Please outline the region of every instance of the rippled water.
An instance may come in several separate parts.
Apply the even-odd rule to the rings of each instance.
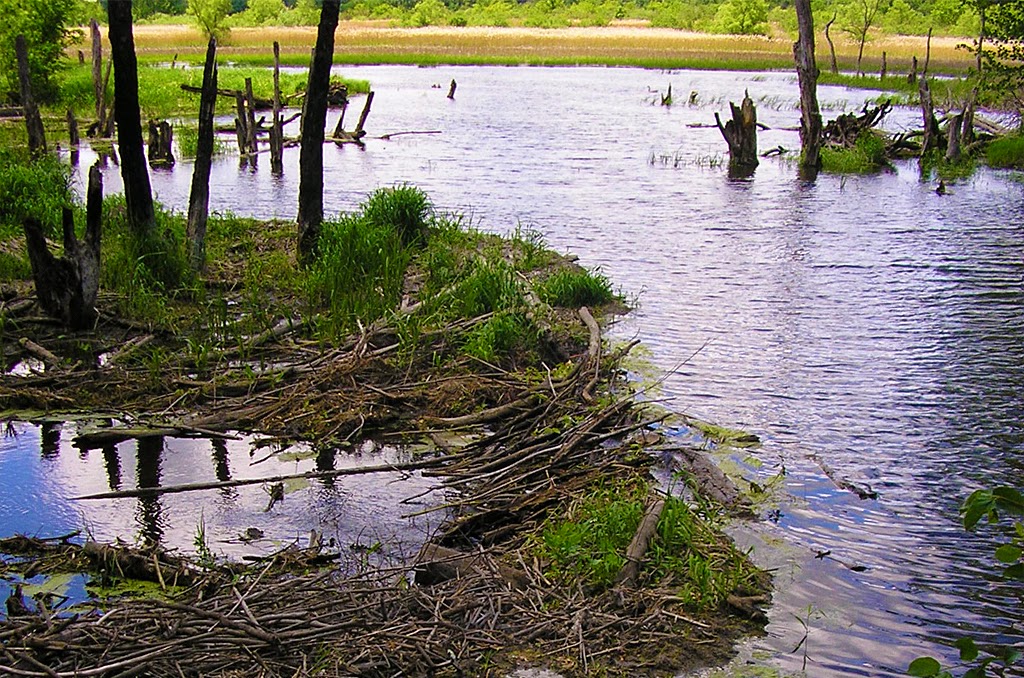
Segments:
[[[1024,334],[1024,188],[1018,175],[981,170],[940,197],[910,163],[875,177],[822,177],[812,186],[797,181],[791,163],[766,159],[751,180],[731,181],[720,164],[725,145],[716,129],[701,127],[749,90],[769,131],[760,134],[760,147],[797,147],[796,84],[789,74],[660,72],[631,69],[346,67],[344,74],[371,80],[377,93],[368,125],[368,149],[326,147],[326,211],[352,210],[374,188],[407,181],[425,189],[439,207],[468,214],[483,229],[505,232],[521,225],[539,230],[556,249],[577,252],[585,265],[598,266],[628,295],[639,295],[640,310],[615,330],[619,337],[641,337],[661,370],[672,370],[662,392],[676,410],[757,433],[765,443],[745,460],[748,475],[763,482],[784,470],[785,493],[764,510],[771,521],[741,534],[776,571],[779,589],[767,634],[752,649],[771,651],[775,666],[813,676],[897,676],[920,653],[953,658],[947,644],[966,631],[987,641],[1024,643],[1021,588],[993,577],[992,534],[968,535],[960,528],[957,507],[973,488],[1021,483]],[[213,168],[212,209],[292,220],[297,192],[297,150],[290,150],[282,180],[224,157]],[[174,171],[154,173],[154,189],[164,203],[185,209],[192,166],[181,162]],[[866,94],[823,86],[819,93],[827,115],[860,108]],[[862,500],[832,484],[820,464],[879,493],[878,500]],[[887,123],[892,127],[918,126],[915,111],[896,111]],[[678,103],[669,109],[651,103],[671,82]],[[377,139],[382,133],[435,130],[442,133]],[[444,98],[451,78],[459,82],[455,102]],[[120,182],[115,172],[106,172],[108,191]]]

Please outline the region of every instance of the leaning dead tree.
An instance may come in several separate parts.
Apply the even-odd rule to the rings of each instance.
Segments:
[[[128,0],[108,2],[109,36],[111,46],[111,58],[114,64],[114,84],[115,96],[114,107],[126,205],[130,224],[137,233],[146,234],[155,229],[156,222],[151,187],[143,144],[138,92],[138,71],[132,29],[132,2]]]
[[[298,231],[298,258],[301,265],[308,264],[314,257],[323,216],[323,147],[325,132],[328,92],[334,45],[334,35],[339,19],[340,0],[323,0],[316,44],[313,53],[306,96],[303,111],[300,156],[300,177],[297,221]]]
[[[347,103],[343,106],[335,129],[331,138],[336,144],[340,145],[348,143],[353,143],[361,147],[365,145],[362,139],[367,135],[364,126],[369,114],[374,97],[374,92],[370,91],[367,95],[364,106],[353,131],[349,132],[344,130],[344,118],[347,107]]]
[[[27,248],[38,300],[45,312],[58,319],[69,329],[80,330],[92,328],[97,319],[96,302],[99,285],[100,257],[100,238],[102,203],[102,175],[96,163],[90,168],[87,195],[87,221],[84,241],[79,241],[75,234],[73,211],[69,207],[63,210],[63,239],[64,255],[58,259],[50,251],[40,222],[32,216],[23,223],[26,236]]]
[[[727,142],[730,156],[729,169],[731,173],[737,172],[744,173],[752,172],[758,166],[757,139],[757,126],[756,109],[747,92],[739,107],[730,101],[732,118],[723,125],[719,114],[715,111],[715,120],[718,128]]]
[[[863,132],[875,128],[892,109],[892,101],[887,101],[882,104],[872,108],[865,104],[860,115],[849,113],[841,115],[826,124],[822,132],[824,142],[835,146],[852,147]]]
[[[208,218],[209,184],[214,146],[214,118],[217,92],[216,39],[211,37],[209,41],[204,69],[202,94],[200,102],[196,156],[191,187],[186,231],[189,250],[190,267],[196,271],[201,271],[205,265],[205,238]]]
[[[799,36],[793,47],[800,91],[801,113],[801,125],[800,129],[801,151],[799,166],[801,177],[812,180],[816,177],[821,165],[820,153],[822,126],[822,121],[816,93],[816,84],[819,73],[815,59],[813,15],[811,9],[810,0],[796,0],[795,5],[798,21]]]
[[[44,131],[39,111],[32,92],[27,49],[25,35],[17,35],[15,42],[15,47],[17,62],[21,101],[26,125],[30,152],[34,157],[46,153],[47,148]]]

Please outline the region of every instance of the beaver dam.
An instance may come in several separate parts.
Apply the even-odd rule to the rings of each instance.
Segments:
[[[272,442],[307,441],[312,451],[344,456],[367,441],[386,441],[405,453],[378,465],[325,467],[295,474],[188,484],[159,483],[77,497],[80,503],[127,496],[155,499],[183,492],[200,504],[219,489],[257,483],[267,489],[270,512],[294,479],[341,482],[353,474],[417,473],[433,483],[433,499],[412,509],[441,518],[428,540],[405,560],[383,562],[317,534],[243,563],[219,558],[198,539],[195,556],[159,544],[100,544],[81,535],[14,535],[1,541],[3,577],[9,585],[0,672],[18,676],[237,675],[503,675],[516,666],[544,666],[568,675],[665,675],[725,660],[735,639],[763,627],[768,581],[720,531],[724,517],[749,512],[720,472],[693,449],[665,445],[653,430],[669,416],[639,398],[622,365],[633,344],[611,346],[602,340],[601,320],[627,310],[606,278],[552,252],[530,234],[486,235],[436,213],[420,190],[406,186],[374,192],[357,212],[324,224],[319,262],[303,270],[294,264],[294,225],[226,217],[210,219],[208,271],[170,290],[132,269],[126,255],[123,202],[106,200],[100,317],[93,329],[70,333],[40,313],[29,279],[4,285],[5,372],[0,399],[9,421],[77,420],[75,447],[85,450],[165,436],[223,439],[245,430]],[[30,578],[87,572],[86,602],[28,592]],[[650,472],[653,464],[674,469],[671,484],[657,483]],[[123,595],[126,583],[148,581],[145,595]],[[162,214],[168,234],[180,227],[181,217]]]

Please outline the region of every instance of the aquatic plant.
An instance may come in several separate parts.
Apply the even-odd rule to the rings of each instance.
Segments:
[[[581,269],[560,269],[537,285],[536,290],[540,299],[549,305],[569,307],[591,306],[609,303],[616,298],[609,279],[598,270],[588,271]]]
[[[396,231],[404,245],[417,244],[422,243],[425,238],[433,207],[429,199],[421,189],[408,185],[401,185],[397,187],[377,189],[361,207],[364,218],[372,225],[383,228],[391,228]]]
[[[985,151],[985,160],[990,166],[1000,168],[1024,168],[1024,136],[1018,135],[1013,135],[995,139],[988,144]]]
[[[852,147],[825,146],[821,150],[822,171],[839,174],[865,174],[879,171],[889,165],[885,152],[885,143],[882,137],[870,130],[863,130]]]

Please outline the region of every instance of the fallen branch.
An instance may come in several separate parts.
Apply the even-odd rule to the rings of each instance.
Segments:
[[[649,504],[637,530],[626,552],[626,562],[619,572],[615,580],[617,584],[632,586],[636,585],[641,563],[657,530],[657,526],[666,502],[660,498],[654,498]]]

